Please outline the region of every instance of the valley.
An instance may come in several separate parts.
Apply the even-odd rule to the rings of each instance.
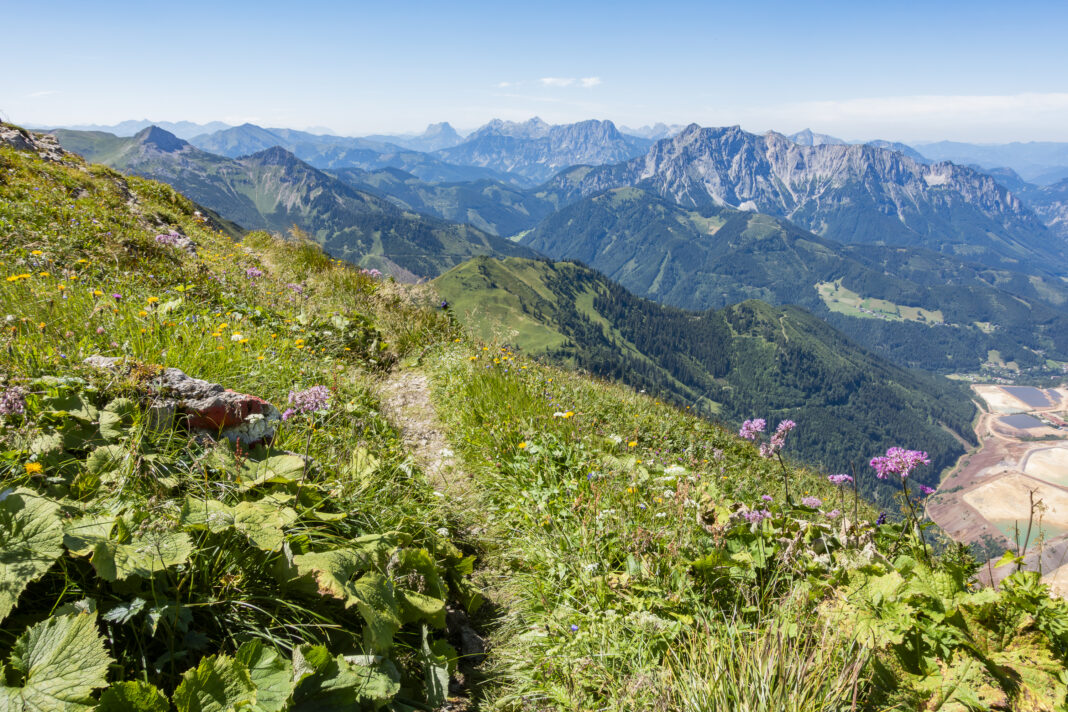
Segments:
[[[1068,560],[1068,387],[1041,389],[1032,387],[974,383],[972,389],[981,408],[974,428],[980,444],[960,459],[928,501],[926,509],[931,519],[956,540],[970,544],[988,558],[998,558],[1006,550],[1027,550],[1026,565],[1058,580],[1061,594],[1068,593],[1068,569],[1060,570]],[[1012,571],[1012,565],[984,572],[988,580],[998,581]]]

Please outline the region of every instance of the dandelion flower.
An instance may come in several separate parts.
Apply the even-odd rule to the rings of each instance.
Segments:
[[[41,474],[44,468],[42,464],[38,462],[31,462],[24,465],[25,472],[32,475],[37,474]]]

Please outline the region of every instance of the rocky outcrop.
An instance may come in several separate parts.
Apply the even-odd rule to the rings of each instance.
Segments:
[[[52,162],[58,162],[68,155],[66,151],[61,148],[59,143],[55,137],[47,134],[34,133],[9,124],[0,123],[0,145],[10,146],[16,149],[33,152],[43,159]]]
[[[168,368],[147,382],[149,395],[147,407],[150,426],[157,429],[172,426],[176,420],[195,433],[229,441],[247,447],[270,440],[281,420],[281,414],[272,404],[257,396],[235,392],[219,384],[191,377],[176,368]],[[108,357],[96,355],[84,360],[86,365],[113,372],[121,372],[129,363],[121,357]]]

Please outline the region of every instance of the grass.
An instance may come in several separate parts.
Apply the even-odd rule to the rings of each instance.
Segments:
[[[927,310],[922,308],[899,305],[887,300],[863,297],[843,286],[840,281],[819,283],[815,286],[821,298],[831,311],[855,317],[870,318],[881,318],[893,321],[913,321],[928,324],[944,324],[944,317],[941,310]]]

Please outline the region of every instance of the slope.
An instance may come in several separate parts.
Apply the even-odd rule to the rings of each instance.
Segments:
[[[773,419],[791,418],[807,425],[797,436],[797,454],[808,462],[833,471],[848,471],[858,453],[875,452],[900,442],[923,442],[933,458],[932,478],[964,453],[957,436],[973,441],[970,424],[974,409],[964,389],[943,379],[904,371],[859,348],[824,323],[797,307],[775,307],[753,300],[717,311],[687,312],[639,298],[599,274],[574,263],[478,258],[447,272],[432,282],[459,317],[485,338],[495,337],[518,348],[650,391],[736,424],[753,415]],[[872,494],[888,500],[894,488],[873,489]]]

